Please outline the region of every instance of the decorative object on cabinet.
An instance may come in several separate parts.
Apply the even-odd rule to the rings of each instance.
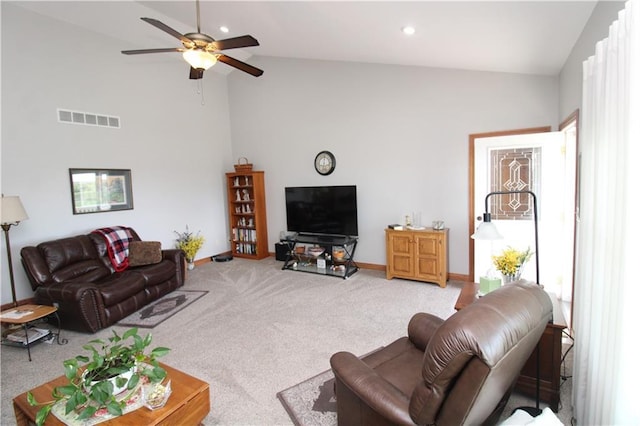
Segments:
[[[511,247],[507,247],[502,253],[501,255],[496,256],[492,256],[493,263],[497,270],[502,274],[505,285],[506,284],[519,280],[521,275],[523,265],[530,259],[532,253],[529,247],[524,251],[519,251]]]
[[[253,259],[262,259],[269,256],[268,247],[268,239],[266,215],[266,206],[263,171],[252,171],[252,164],[251,169],[245,172],[238,171],[226,174],[227,182],[230,235],[232,256]]]
[[[387,259],[386,272],[387,280],[395,277],[435,283],[444,288],[446,286],[448,270],[448,229],[436,230],[429,228],[422,230],[395,230],[386,228],[386,253]]]
[[[205,240],[203,236],[200,235],[200,231],[195,235],[191,232],[189,232],[189,228],[187,224],[186,231],[181,233],[174,231],[178,236],[176,240],[176,248],[183,250],[187,261],[187,267],[189,270],[193,270],[195,266],[195,256],[202,246]]]
[[[73,214],[83,214],[133,209],[131,174],[131,169],[87,169],[73,168],[69,169],[71,189]]]
[[[336,160],[334,155],[329,151],[321,151],[316,155],[314,162],[315,170],[320,174],[325,176],[331,174],[335,170],[336,164]]]
[[[11,226],[16,226],[22,221],[28,219],[28,216],[18,196],[9,196],[5,197],[3,193],[1,198],[0,213],[0,223],[5,236],[6,248],[12,295],[13,307],[17,306],[17,299],[16,294],[12,260],[9,233]]]
[[[491,196],[498,195],[529,194],[532,198],[533,204],[534,237],[535,241],[535,264],[536,284],[540,285],[539,270],[539,238],[538,227],[537,204],[537,198],[534,192],[527,190],[521,190],[517,191],[496,191],[488,193],[485,198],[485,211],[483,214],[483,222],[479,224],[478,228],[471,238],[492,240],[503,238],[495,226],[491,221],[491,214],[489,211],[489,200]],[[535,417],[541,414],[540,403],[540,343],[536,347],[536,407],[517,407]],[[526,255],[530,255],[527,250],[524,261],[529,260]]]
[[[242,173],[251,172],[253,168],[253,164],[248,162],[248,159],[245,157],[240,157],[238,160],[237,164],[234,165],[234,170],[235,168],[236,173]],[[245,181],[245,184],[248,185],[248,181]],[[235,182],[239,184],[239,180]],[[247,178],[245,175],[245,179]]]

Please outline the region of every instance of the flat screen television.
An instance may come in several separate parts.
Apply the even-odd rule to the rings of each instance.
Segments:
[[[285,191],[287,222],[287,231],[305,234],[320,234],[358,236],[357,205],[357,193],[355,184],[348,186],[324,186],[302,187],[286,187]]]

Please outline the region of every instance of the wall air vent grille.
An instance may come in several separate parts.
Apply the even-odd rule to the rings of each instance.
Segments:
[[[59,123],[74,124],[114,128],[120,128],[120,117],[92,113],[73,111],[61,109],[57,109],[58,115],[58,119]]]

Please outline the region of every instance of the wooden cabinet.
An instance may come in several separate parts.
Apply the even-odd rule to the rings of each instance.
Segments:
[[[228,194],[229,224],[230,228],[231,250],[233,257],[256,259],[262,259],[269,256],[264,181],[264,171],[250,171],[248,172],[226,173]]]
[[[435,283],[444,288],[446,284],[448,271],[448,229],[438,230],[429,228],[422,230],[398,230],[386,229],[386,253],[387,259],[386,272],[387,280],[396,277]]]

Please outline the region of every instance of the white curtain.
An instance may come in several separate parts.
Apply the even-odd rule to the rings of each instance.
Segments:
[[[629,0],[611,27],[608,38],[596,44],[596,54],[583,63],[584,70],[580,166],[580,207],[574,308],[575,342],[573,396],[574,415],[579,425],[640,425],[640,405],[637,401],[638,369],[638,325],[640,321],[640,282],[637,277],[640,272],[640,257],[637,245],[640,240],[638,211],[631,210],[640,205],[640,109],[639,64],[640,0]]]

